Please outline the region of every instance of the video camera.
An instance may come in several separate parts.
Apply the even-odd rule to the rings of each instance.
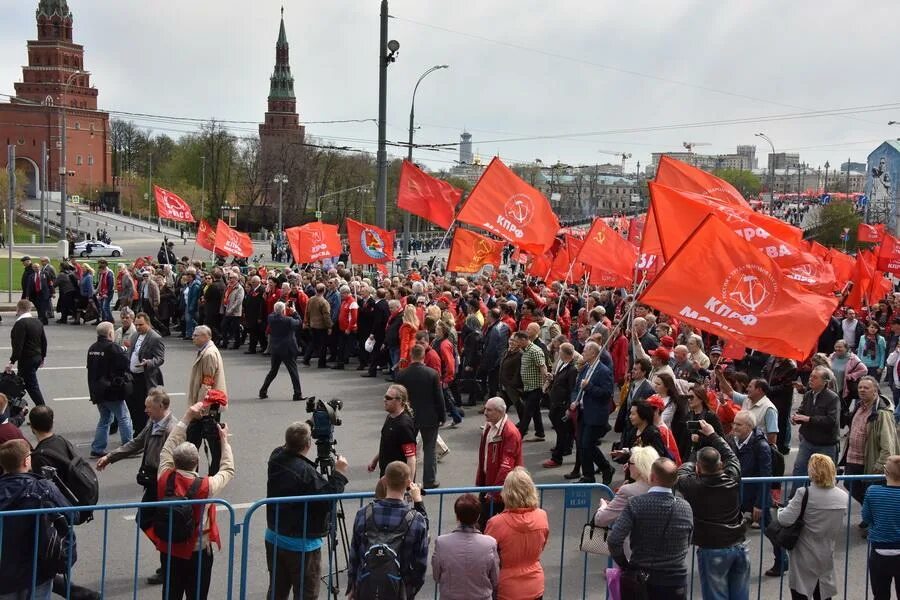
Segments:
[[[334,427],[342,425],[340,413],[343,407],[343,401],[334,398],[326,402],[313,396],[306,399],[306,411],[311,414],[311,418],[307,421],[311,429],[311,437],[315,439],[318,452],[317,457],[319,464],[325,467],[333,467],[334,463],[333,455],[336,454],[335,446],[336,442],[333,437]]]
[[[219,390],[209,390],[203,400],[206,405],[204,412],[200,420],[200,424],[202,433],[202,437],[208,441],[219,442],[219,433],[221,426],[221,416],[220,407],[227,406],[227,396]]]

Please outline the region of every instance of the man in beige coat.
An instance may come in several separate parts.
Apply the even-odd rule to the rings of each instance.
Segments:
[[[198,349],[191,370],[187,392],[188,406],[192,406],[205,398],[208,391],[219,390],[227,394],[224,366],[219,350],[211,339],[212,333],[209,327],[201,325],[194,328],[192,339],[194,346]],[[212,425],[211,420],[215,417],[207,415],[203,419],[194,421],[189,425],[187,432],[187,440],[193,443],[199,448],[205,440],[209,448],[210,454],[209,474],[213,475],[218,471],[221,455],[221,447],[217,430],[206,430]],[[220,411],[225,407],[215,407]]]

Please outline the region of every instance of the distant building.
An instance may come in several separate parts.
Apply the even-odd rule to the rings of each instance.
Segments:
[[[665,152],[654,152],[651,156],[651,164],[647,166],[646,173],[649,177],[655,175],[656,167],[659,162],[660,157],[665,156],[690,164],[698,168],[708,171],[719,169],[726,169],[751,170],[755,168],[756,162],[756,147],[751,145],[739,145],[736,153],[722,154],[703,154],[685,151]]]
[[[473,163],[472,141],[472,136],[469,132],[464,132],[460,135],[459,154],[459,163],[462,165],[468,165]]]
[[[747,164],[746,170],[758,169],[758,161],[756,155],[756,145],[737,145],[736,154],[745,157]]]
[[[474,154],[472,148],[472,135],[465,131],[460,135],[459,152],[459,159],[456,165],[450,168],[448,172],[450,176],[465,180],[467,183],[472,184],[476,183],[486,168],[479,156]]]
[[[84,65],[84,46],[73,43],[73,15],[65,0],[40,0],[36,13],[37,39],[27,41],[28,65],[23,67],[22,81],[14,84],[16,94],[9,103],[0,103],[0,143],[16,146],[16,167],[24,169],[27,177],[26,192],[34,197],[41,191],[42,143],[47,146],[47,189],[58,192],[60,188],[62,106],[66,107],[66,146],[67,189],[70,194],[93,194],[94,190],[112,183],[111,155],[108,113],[97,110],[98,90],[92,86]]]
[[[526,169],[528,174],[523,177],[527,182],[537,188],[547,197],[560,220],[565,222],[586,221],[598,216],[606,216],[638,210],[638,187],[634,178],[604,173],[600,166],[580,166],[546,167],[535,165],[519,165],[512,167]]]
[[[798,153],[770,153],[768,156],[768,169],[776,169],[797,168],[800,164],[800,157]]]

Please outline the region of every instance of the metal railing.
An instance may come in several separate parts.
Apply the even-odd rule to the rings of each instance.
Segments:
[[[343,556],[352,540],[354,515],[373,496],[372,492],[261,499],[249,506],[242,520],[237,520],[235,507],[225,500],[215,499],[108,504],[92,507],[96,518],[92,524],[79,526],[74,534],[80,546],[98,544],[100,551],[98,564],[91,563],[75,572],[77,583],[99,583],[99,593],[108,597],[138,597],[142,531],[135,520],[133,544],[129,551],[124,551],[121,538],[110,539],[110,513],[147,508],[164,508],[182,504],[215,504],[220,511],[228,511],[227,523],[220,523],[222,549],[227,559],[223,590],[221,576],[211,578],[218,587],[209,596],[229,600],[234,597],[234,576],[238,573],[237,599],[266,597],[270,573],[259,562],[267,525],[264,519],[256,518],[261,509],[274,505],[276,531],[282,505],[303,504],[303,532],[307,530],[306,516],[311,502],[331,503],[331,523],[337,543],[336,550],[322,557],[322,597],[331,596],[347,566]],[[545,576],[545,598],[605,598],[605,567],[612,564],[606,557],[583,554],[578,551],[582,525],[590,520],[601,498],[610,499],[614,494],[608,487],[598,484],[553,484],[538,486],[540,505],[549,515],[550,537],[542,557]],[[854,512],[853,486],[884,481],[882,475],[839,476],[849,495],[843,548],[835,547],[836,571],[843,567],[843,598],[869,598],[868,569],[865,575],[865,593],[858,586],[850,587],[850,563],[856,570],[868,564],[868,544],[858,541],[854,544],[852,520]],[[431,540],[454,529],[456,523],[452,508],[444,503],[448,496],[499,491],[500,487],[484,488],[465,487],[428,490],[424,498]],[[785,597],[784,578],[768,578],[764,575],[765,555],[773,550],[760,527],[758,534],[749,529],[747,539],[757,553],[755,578],[751,574],[751,591],[755,580],[756,599]],[[0,563],[5,549],[4,525],[9,518],[35,516],[35,542],[42,514],[81,512],[85,507],[66,507],[0,512]],[[808,483],[807,477],[744,478],[741,485],[782,483],[783,505],[788,501],[788,486]],[[699,579],[693,550],[689,567],[689,597],[699,598]],[[417,598],[438,597],[437,584],[426,574],[426,582]],[[110,573],[118,574],[120,587],[130,579],[130,590],[109,591],[106,583]],[[36,584],[37,547],[32,548],[32,589]],[[170,560],[163,564],[163,576],[168,586],[173,566]],[[67,586],[73,583],[71,559],[66,569]],[[771,494],[763,495],[763,511],[769,511]],[[339,520],[346,526],[346,538],[341,540]],[[147,555],[158,556],[155,550],[143,553],[146,568]],[[272,555],[279,550],[276,536]]]

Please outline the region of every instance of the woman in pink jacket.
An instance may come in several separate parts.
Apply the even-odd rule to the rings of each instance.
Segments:
[[[496,539],[500,558],[500,574],[496,600],[535,600],[543,597],[544,590],[544,573],[539,559],[549,538],[549,526],[546,512],[538,507],[538,493],[530,475],[523,467],[516,467],[506,477],[501,494],[505,508],[503,512],[491,518],[486,525],[485,534]]]

